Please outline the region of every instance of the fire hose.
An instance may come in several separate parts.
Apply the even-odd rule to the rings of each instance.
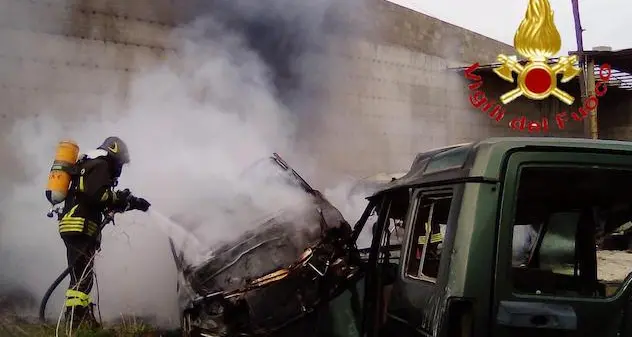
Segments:
[[[45,313],[47,304],[51,296],[54,291],[59,285],[69,274],[72,267],[75,261],[72,262],[53,282],[49,287],[44,295],[40,304],[39,311],[39,320],[43,323],[47,322],[46,321]],[[105,226],[111,222],[114,226],[114,211],[110,211],[104,214],[104,218],[97,230],[96,235],[99,235]],[[48,216],[52,217],[52,211]]]

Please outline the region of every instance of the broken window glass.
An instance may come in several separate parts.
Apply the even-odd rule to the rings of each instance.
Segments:
[[[437,278],[443,245],[443,240],[445,232],[452,199],[452,194],[444,194],[433,196],[422,196],[413,224],[411,244],[408,248],[408,260],[407,264],[406,275],[412,278],[434,282]]]

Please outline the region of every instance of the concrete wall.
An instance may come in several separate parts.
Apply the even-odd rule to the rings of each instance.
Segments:
[[[341,70],[333,72],[329,109],[324,114],[317,152],[321,160],[340,172],[358,177],[386,171],[406,170],[418,152],[451,144],[474,141],[493,136],[512,136],[521,135],[582,137],[582,123],[572,122],[562,130],[550,126],[551,133],[530,133],[511,130],[508,125],[513,118],[524,115],[530,120],[540,121],[545,116],[552,122],[557,111],[567,108],[553,98],[538,102],[520,98],[507,106],[507,114],[501,122],[493,121],[484,113],[472,107],[469,101],[468,81],[460,74],[447,68],[469,65],[474,62],[486,63],[494,61],[499,53],[515,54],[513,47],[388,2],[376,1],[377,36],[370,40],[354,38],[337,41],[337,51],[343,59]],[[489,72],[484,79],[484,89],[488,97],[496,100],[504,93],[514,88],[513,84],[502,81]],[[569,110],[576,111],[576,105]],[[578,88],[568,88],[574,92]]]
[[[45,114],[52,109],[65,112],[63,118],[75,118],[87,112],[101,112],[101,102],[110,101],[108,95],[126,96],[130,76],[142,66],[154,64],[170,52],[165,36],[172,30],[169,26],[159,22],[152,9],[154,1],[142,0],[130,2],[124,2],[123,6],[115,6],[113,1],[77,1],[73,3],[57,0],[0,0],[0,82],[0,99],[2,106],[0,113],[0,130],[2,137],[6,137],[8,131],[18,117],[41,114]],[[18,177],[21,169],[13,164],[13,152],[7,151],[10,142],[5,138],[0,144],[0,171],[13,177]]]
[[[530,100],[524,97],[520,97],[504,106],[506,113],[502,122],[494,122],[487,126],[483,123],[478,130],[478,134],[469,136],[481,136],[485,137],[504,136],[584,137],[584,122],[574,120],[571,115],[578,110],[581,105],[579,84],[577,82],[566,84],[558,83],[558,87],[576,98],[572,105],[568,105],[553,96],[541,101]],[[482,88],[489,99],[498,101],[500,96],[516,87],[516,83],[510,83],[503,80],[490,70],[476,72],[483,78],[484,83]],[[525,115],[527,121],[540,122],[545,118],[548,122],[548,132],[544,130],[531,132],[527,130],[519,130],[510,128],[510,122]],[[460,85],[461,95],[467,95],[468,108],[472,109],[470,101],[473,91],[466,88],[465,85]],[[556,115],[566,112],[566,118],[560,129],[556,121]],[[474,109],[473,113],[484,116],[489,120],[482,111]],[[480,116],[470,122],[480,121]],[[462,120],[467,121],[467,117],[463,116]],[[472,80],[466,83],[473,83]]]
[[[396,45],[413,51],[448,59],[468,63],[479,62],[484,63],[495,62],[498,53],[513,54],[515,49],[511,46],[484,36],[392,3],[380,0],[367,0],[372,8],[377,28],[374,32],[374,42],[381,44]]]
[[[311,135],[308,142],[324,168],[355,176],[369,175],[379,171],[406,169],[417,152],[452,143],[476,140],[484,137],[515,134],[508,129],[509,113],[501,125],[468,104],[467,80],[446,68],[466,65],[476,61],[483,63],[494,61],[498,53],[514,54],[512,47],[385,1],[369,0],[371,12],[366,17],[358,15],[351,19],[370,17],[375,23],[369,33],[371,39],[332,37],[333,53],[338,56],[337,69],[332,69],[331,86],[323,89],[330,106],[320,115],[318,131]],[[66,111],[65,118],[72,118],[89,111],[99,111],[106,95],[126,95],[130,76],[142,66],[152,66],[172,52],[166,38],[186,10],[186,3],[180,1],[176,7],[172,0],[139,0],[129,1],[107,0],[0,0],[0,34],[0,82],[3,107],[0,113],[0,131],[6,131],[16,117],[45,112],[51,106]],[[524,101],[511,104],[535,119],[541,109],[532,102]],[[486,81],[488,93],[511,89],[507,83]],[[3,163],[0,168],[7,170],[12,168]]]
[[[621,91],[609,90],[607,94],[603,96],[598,109],[598,123],[600,132],[599,137],[602,139],[627,140],[632,140],[632,115],[632,99],[629,92]]]
[[[2,114],[3,118],[12,118],[33,113],[41,113],[52,103],[59,104],[58,109],[68,111],[68,117],[94,108],[99,102],[98,98],[105,94],[126,95],[128,76],[140,67],[156,63],[169,50],[165,39],[171,28],[157,22],[106,11],[108,1],[94,1],[91,8],[86,4],[69,6],[43,0],[28,1],[0,0],[0,8],[4,8],[0,16],[0,43],[3,47],[0,53],[0,82],[5,90],[0,94],[5,105]],[[148,2],[140,0],[137,5]]]

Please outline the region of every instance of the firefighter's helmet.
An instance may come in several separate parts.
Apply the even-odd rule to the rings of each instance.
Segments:
[[[107,151],[109,157],[113,159],[117,164],[121,166],[130,162],[130,158],[127,146],[121,139],[117,137],[112,136],[105,139],[104,142],[97,148]]]

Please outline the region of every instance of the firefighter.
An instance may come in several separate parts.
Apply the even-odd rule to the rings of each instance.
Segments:
[[[105,212],[121,212],[132,210],[148,211],[150,204],[146,199],[133,197],[128,190],[120,191],[113,190],[117,183],[123,167],[129,160],[128,148],[124,142],[117,137],[108,137],[97,149],[87,154],[75,164],[75,170],[59,223],[59,230],[66,247],[68,265],[70,269],[70,284],[66,294],[66,310],[65,314],[66,322],[75,328],[83,323],[92,328],[100,327],[94,316],[93,305],[89,295],[93,285],[93,271],[94,255],[99,248],[101,239],[100,226],[103,220]]]

